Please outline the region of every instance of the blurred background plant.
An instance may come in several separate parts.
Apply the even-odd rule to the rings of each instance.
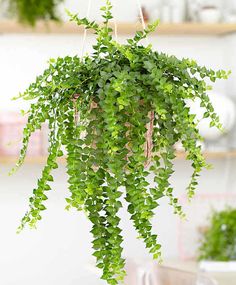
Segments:
[[[231,261],[236,260],[236,209],[234,208],[228,208],[224,210],[219,212],[213,212],[213,213],[210,219],[210,225],[203,234],[199,251],[199,260],[222,261]]]
[[[34,26],[38,20],[54,20],[58,21],[60,17],[59,16],[57,9],[58,5],[64,0],[37,0],[39,1],[31,0],[2,0],[0,4],[7,6],[7,10],[10,15],[16,17],[20,22],[28,24]]]

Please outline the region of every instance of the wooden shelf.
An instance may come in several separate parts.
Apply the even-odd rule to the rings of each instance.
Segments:
[[[221,152],[204,152],[204,155],[206,159],[219,159],[236,158],[236,151],[223,151]],[[25,163],[30,164],[42,164],[46,162],[47,157],[45,156],[37,156],[35,157],[27,157],[26,156]],[[14,156],[0,156],[0,163],[3,164],[15,164],[18,158]],[[182,160],[186,158],[186,154],[183,152],[177,152],[176,160]],[[66,160],[63,156],[62,158],[58,158],[58,162],[61,164],[65,164]]]
[[[191,35],[195,36],[200,35],[208,35],[217,36],[230,34],[236,32],[236,23],[201,24],[202,23],[184,23],[180,24],[162,24],[158,27],[156,32],[153,34],[160,35]],[[39,22],[35,28],[30,27],[23,25],[11,20],[2,20],[0,23],[0,33],[5,34],[27,34],[31,33],[38,34],[78,34],[83,33],[84,29],[71,22],[64,23],[46,22]],[[130,35],[134,34],[138,30],[142,30],[141,24],[137,23],[118,23],[118,35]]]
[[[203,152],[204,157],[207,159],[217,159],[232,158],[236,158],[236,151],[213,151],[215,152],[209,151],[205,151],[207,152]],[[177,152],[177,159],[184,159],[186,158],[186,154],[183,152]]]

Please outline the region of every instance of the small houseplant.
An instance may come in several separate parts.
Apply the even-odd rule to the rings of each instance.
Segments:
[[[127,44],[122,45],[113,39],[109,21],[112,17],[110,0],[106,0],[106,6],[102,7],[104,22],[101,26],[84,18],[80,18],[76,15],[70,15],[72,20],[88,29],[93,30],[97,37],[97,43],[93,46],[94,51],[91,55],[80,58],[78,56],[52,59],[48,68],[18,97],[33,101],[28,112],[28,122],[24,130],[23,145],[15,170],[23,164],[26,155],[27,147],[31,134],[42,126],[43,122],[49,122],[49,139],[48,160],[31,198],[29,210],[23,218],[19,231],[27,224],[33,229],[46,208],[47,192],[52,188],[49,184],[53,181],[52,170],[58,168],[57,157],[66,156],[70,197],[66,199],[68,204],[67,209],[74,207],[85,212],[92,225],[94,255],[97,260],[97,267],[103,270],[102,278],[109,284],[117,284],[123,280],[125,274],[124,267],[125,261],[122,257],[122,231],[120,227],[119,211],[122,206],[122,195],[128,203],[128,211],[139,236],[155,259],[160,259],[161,254],[157,236],[152,231],[152,218],[161,198],[167,196],[176,214],[184,215],[177,199],[173,194],[173,188],[170,183],[175,155],[174,144],[181,142],[187,154],[187,159],[192,161],[193,173],[187,191],[189,198],[193,197],[200,171],[207,166],[197,141],[201,140],[194,114],[191,114],[187,101],[199,98],[205,111],[204,116],[211,118],[211,126],[221,127],[218,117],[214,110],[207,94],[208,87],[204,79],[209,79],[214,82],[218,78],[227,78],[229,74],[224,71],[216,71],[198,66],[195,61],[187,59],[180,60],[175,57],[153,51],[150,45],[146,47],[139,43],[150,33],[154,31],[158,23],[151,24],[143,31],[138,31],[132,39],[128,39]],[[150,173],[154,173],[152,184],[147,178]],[[66,153],[62,152],[62,146],[66,147]]]
[[[209,226],[203,234],[201,241],[201,244],[199,250],[199,260],[214,261],[226,262],[231,261],[236,261],[236,209],[232,208],[228,208],[224,210],[219,212],[213,212],[211,217]]]
[[[58,4],[62,2],[64,0],[40,0],[36,1],[22,0],[1,0],[0,2],[6,2],[8,7],[8,9],[10,14],[16,16],[20,22],[28,24],[34,26],[38,20],[59,20],[59,17],[57,12],[57,8]]]

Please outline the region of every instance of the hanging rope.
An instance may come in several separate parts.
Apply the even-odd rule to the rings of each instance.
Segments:
[[[146,28],[146,24],[145,23],[143,12],[140,0],[136,0],[137,2],[138,7],[140,15],[140,17],[143,28],[144,30]]]
[[[117,22],[115,18],[114,19],[114,30],[115,36],[115,40],[118,41],[118,37],[117,26]]]
[[[74,122],[76,127],[78,124],[79,117],[77,105],[76,102],[77,104],[77,99],[79,98],[80,94],[74,94],[73,97],[72,102],[73,100],[74,114]]]
[[[79,98],[80,94],[74,94],[72,99],[74,107],[74,122],[76,127],[78,125],[79,115],[77,105],[77,99]],[[87,37],[87,29],[85,28],[84,30],[82,46],[82,51],[81,56],[83,59],[85,49],[85,45]],[[88,3],[87,11],[86,16],[87,19],[90,15],[91,7],[92,0],[89,0]]]
[[[114,30],[115,38],[116,43],[118,40],[118,28],[117,21],[115,16],[115,12],[113,15]],[[113,4],[114,2],[113,7],[117,6],[116,5],[116,0],[113,0]]]
[[[154,125],[154,119],[155,115],[154,111],[151,111],[149,114],[150,121],[148,125],[147,123],[147,131],[146,136],[145,151],[147,160],[145,164],[145,167],[148,167],[151,161],[153,144],[152,138]],[[140,17],[143,29],[144,31],[146,28],[146,24],[144,18],[143,12],[140,0],[136,0],[139,9]],[[149,44],[149,40],[150,39],[146,38],[146,43]]]
[[[141,21],[143,29],[144,30],[146,29],[146,25],[145,22],[142,8],[140,0],[136,0],[139,11]],[[149,44],[149,41],[147,36],[146,41],[146,43]]]
[[[155,115],[154,111],[150,111],[149,114],[150,121],[147,125],[146,127],[147,129],[146,136],[145,151],[145,155],[147,159],[146,164],[145,162],[145,167],[148,167],[150,165],[152,154],[153,144],[153,140],[152,140],[154,124]]]
[[[87,37],[87,30],[85,27],[84,32],[82,46],[82,52],[81,56],[83,57],[84,56],[85,46],[86,41]],[[86,18],[89,18],[91,10],[91,8],[92,0],[88,0],[88,5],[87,9]]]

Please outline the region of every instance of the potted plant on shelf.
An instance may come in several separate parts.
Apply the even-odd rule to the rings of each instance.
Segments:
[[[38,20],[54,20],[58,21],[59,19],[57,8],[58,4],[62,2],[64,0],[40,0],[36,1],[18,0],[1,0],[2,2],[6,2],[10,14],[16,16],[20,22],[29,24],[30,25],[34,26]]]
[[[214,5],[202,5],[199,11],[199,18],[200,22],[205,23],[213,24],[215,23],[219,23],[221,19],[222,15],[220,8]]]
[[[91,55],[80,58],[78,56],[52,59],[48,68],[18,97],[32,101],[28,114],[28,122],[24,130],[23,147],[15,170],[23,164],[31,134],[45,122],[49,124],[49,140],[48,159],[31,197],[29,210],[23,218],[19,231],[27,225],[34,228],[38,220],[42,219],[41,212],[46,209],[47,192],[52,188],[49,184],[53,181],[52,170],[58,168],[57,157],[66,156],[70,197],[66,199],[68,204],[67,209],[72,207],[85,211],[92,225],[94,255],[97,260],[97,267],[103,271],[102,277],[109,284],[117,284],[122,281],[125,275],[124,267],[125,261],[122,257],[122,231],[120,227],[119,211],[122,206],[122,196],[128,203],[128,211],[139,236],[155,259],[161,259],[161,253],[157,235],[152,232],[152,219],[162,197],[168,197],[176,214],[184,215],[177,199],[173,194],[173,188],[170,183],[175,155],[174,144],[181,142],[187,154],[187,159],[192,161],[193,173],[187,190],[189,198],[193,197],[200,171],[207,166],[198,143],[201,139],[195,119],[195,115],[191,113],[186,101],[200,98],[201,106],[205,111],[204,116],[211,118],[211,126],[222,127],[206,93],[209,88],[205,82],[206,78],[214,82],[217,78],[228,78],[228,73],[224,71],[216,71],[198,66],[195,61],[187,59],[180,60],[175,57],[153,51],[151,45],[145,47],[139,43],[156,29],[158,23],[150,24],[143,31],[139,31],[123,45],[113,39],[109,21],[112,17],[110,0],[106,0],[106,6],[102,7],[104,22],[102,26],[85,18],[80,18],[76,15],[70,15],[72,20],[88,29],[93,30],[97,37],[97,43],[93,46],[94,51]],[[150,173],[154,173],[152,182],[147,179]],[[64,145],[66,152],[61,151]]]
[[[201,245],[200,243],[199,252],[200,268],[207,271],[236,271],[236,209],[232,208],[228,208],[224,210],[219,212],[213,212],[212,216],[211,216],[209,225],[202,234]]]

